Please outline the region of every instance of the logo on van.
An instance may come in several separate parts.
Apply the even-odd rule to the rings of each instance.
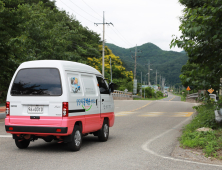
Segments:
[[[82,105],[82,108],[86,110],[87,111],[89,111],[91,108],[93,103],[96,103],[96,101],[97,100],[88,98],[84,98],[82,99],[78,99],[76,100],[77,104],[77,106]]]
[[[76,93],[79,91],[80,91],[80,86],[78,80],[79,79],[75,77],[71,77],[71,84],[72,90],[75,94]]]

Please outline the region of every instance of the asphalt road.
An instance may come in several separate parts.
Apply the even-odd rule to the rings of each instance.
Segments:
[[[192,108],[195,104],[178,101],[180,98],[170,94],[169,97],[159,101],[142,101],[136,100],[120,101],[115,101],[115,113],[116,117],[114,126],[110,130],[109,140],[106,142],[99,142],[97,138],[91,135],[84,137],[82,148],[79,152],[72,152],[68,151],[65,144],[59,144],[55,142],[47,143],[40,139],[37,141],[31,143],[27,149],[21,150],[16,147],[12,138],[7,134],[5,132],[3,119],[0,119],[0,155],[1,169],[19,169],[23,170],[30,169],[81,169],[92,170],[99,169],[124,170],[142,170],[153,169],[158,170],[167,169],[171,170],[186,169],[212,169],[222,169],[222,166],[198,163],[187,160],[172,158],[171,154],[176,144],[177,139],[180,135],[182,126],[190,121],[194,112]]]
[[[0,119],[4,119],[6,117],[5,113],[1,112],[3,113],[0,112]]]

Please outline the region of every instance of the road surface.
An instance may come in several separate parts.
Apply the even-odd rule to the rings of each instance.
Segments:
[[[148,101],[130,100],[126,101],[122,100],[115,101],[115,113],[116,117],[114,126],[110,130],[109,140],[106,142],[99,142],[97,138],[91,135],[84,137],[84,138],[81,150],[77,152],[72,152],[68,151],[65,144],[59,144],[55,142],[47,143],[40,139],[31,143],[27,149],[22,150],[17,148],[12,138],[5,132],[3,119],[0,119],[0,151],[1,169],[19,169],[23,170],[34,169],[64,169],[68,170],[79,169],[90,170],[90,169],[131,170],[142,170],[153,169],[158,170],[167,169],[171,170],[186,169],[202,169],[200,170],[209,169],[222,169],[222,166],[213,165],[200,163],[171,157],[171,154],[177,142],[177,139],[180,135],[182,126],[190,121],[195,112],[192,108],[195,104],[178,101],[181,99],[169,93],[169,97],[158,101]]]

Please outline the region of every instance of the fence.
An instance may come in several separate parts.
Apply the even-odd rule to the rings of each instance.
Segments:
[[[132,96],[132,92],[127,92],[116,90],[114,90],[114,92],[112,94],[114,100],[133,100]]]

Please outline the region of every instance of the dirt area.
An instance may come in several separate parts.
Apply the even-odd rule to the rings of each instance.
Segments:
[[[178,141],[176,146],[174,150],[171,154],[171,156],[177,158],[184,159],[192,161],[200,162],[204,163],[215,164],[222,165],[222,160],[216,159],[217,158],[208,157],[208,158],[204,156],[204,154],[201,149],[184,149],[180,147],[179,141]]]

